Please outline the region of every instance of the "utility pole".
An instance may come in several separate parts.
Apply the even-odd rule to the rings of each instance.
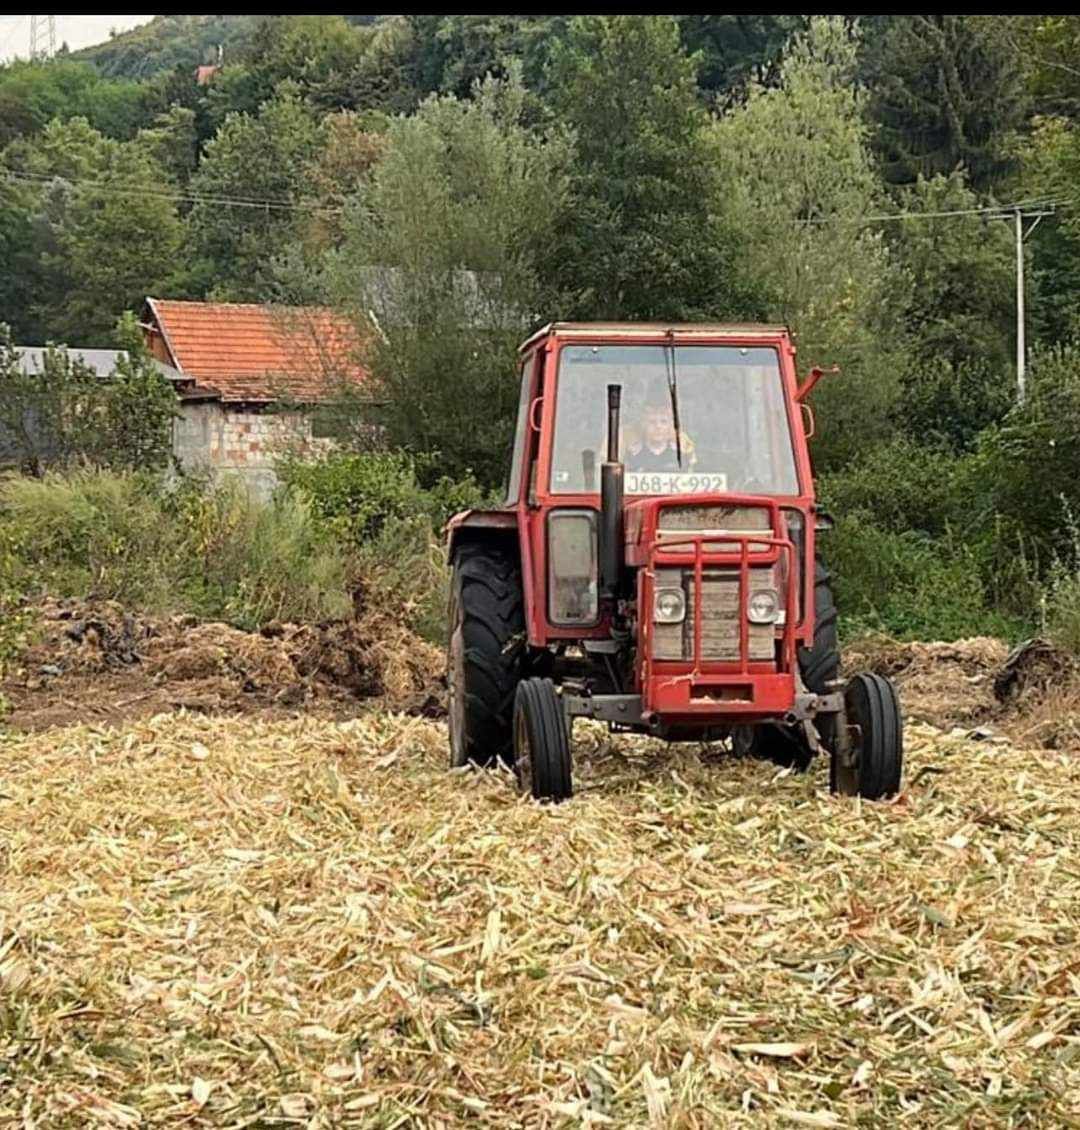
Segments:
[[[1016,317],[1017,321],[1016,340],[1017,401],[1022,406],[1025,400],[1026,387],[1025,295],[1023,215],[1019,207],[1014,212],[1016,251]]]
[[[32,61],[43,61],[53,56],[56,49],[56,36],[55,15],[32,15],[30,29],[30,57]]]
[[[1011,219],[1014,224],[1016,255],[1016,361],[1017,403],[1023,405],[1026,395],[1026,324],[1024,243],[1044,216],[1054,214],[1054,204],[1047,204],[1040,211],[1026,210],[1019,205],[990,217],[994,219]],[[1033,221],[1025,231],[1024,222],[1029,219]]]

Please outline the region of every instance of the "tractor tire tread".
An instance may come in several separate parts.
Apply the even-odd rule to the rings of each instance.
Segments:
[[[532,766],[531,779],[531,795],[537,800],[563,801],[572,796],[571,764],[569,734],[561,703],[553,682],[547,678],[528,678],[519,683],[515,701],[515,709],[524,712],[524,721],[529,733]]]
[[[493,546],[466,546],[459,552],[454,571],[455,595],[461,606],[465,673],[464,704],[465,710],[464,761],[487,766],[499,758],[509,760],[511,755],[514,694],[522,675],[522,650],[512,646],[513,639],[524,632],[523,594],[518,564],[510,554]]]

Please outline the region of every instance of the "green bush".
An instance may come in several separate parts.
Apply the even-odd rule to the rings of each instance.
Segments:
[[[358,578],[364,604],[394,611],[423,638],[440,645],[446,642],[446,618],[449,589],[449,575],[443,543],[435,534],[426,516],[389,520],[378,536],[361,547],[357,557]]]
[[[871,448],[859,459],[841,472],[820,476],[818,480],[818,495],[824,509],[839,518],[859,510],[871,512],[876,523],[886,529],[898,532],[912,530],[936,536],[951,528],[964,527],[973,508],[969,495],[966,460],[947,451],[919,444],[910,439],[901,437]]]
[[[13,477],[0,482],[0,512],[27,592],[124,598],[147,607],[168,603],[168,589],[175,575],[180,546],[176,531],[164,522],[156,482],[147,475],[84,471],[67,476],[51,473],[40,479]]]
[[[42,479],[10,478],[0,482],[0,532],[8,549],[12,587],[21,593],[118,599],[131,606],[162,613],[191,612],[253,628],[271,619],[307,620],[347,615],[351,608],[349,557],[313,515],[305,499],[285,493],[268,504],[257,503],[239,483],[214,486],[184,480],[168,491],[150,475],[84,471],[70,476],[48,475]]]
[[[346,616],[350,610],[350,564],[346,554],[314,516],[305,498],[284,491],[267,503],[256,501],[239,482],[225,482],[209,490],[197,483],[187,483],[163,502],[180,535],[185,560],[177,578],[186,608],[200,615],[224,618],[243,627],[254,628],[272,619],[307,620]]]
[[[991,607],[976,558],[968,548],[948,537],[934,539],[912,531],[898,532],[881,527],[870,513],[862,509],[839,518],[835,529],[821,540],[820,549],[835,576],[837,600],[845,636],[882,631],[901,639],[955,639],[978,634],[1014,636],[1023,631],[1022,622]]]
[[[437,531],[455,511],[485,504],[485,495],[471,474],[460,480],[437,475],[438,457],[414,458],[402,452],[375,452],[371,453],[334,453],[312,463],[286,458],[277,469],[285,492],[298,492],[337,535],[358,546],[378,538],[388,524],[423,517]],[[421,484],[421,479],[433,483],[427,490]]]

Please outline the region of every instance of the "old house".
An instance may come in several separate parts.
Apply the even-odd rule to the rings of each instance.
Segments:
[[[275,486],[274,462],[286,450],[317,450],[331,441],[320,433],[319,416],[311,410],[339,396],[343,386],[362,387],[366,379],[356,330],[346,318],[326,308],[178,301],[147,298],[142,327],[153,356],[179,372],[180,416],[174,427],[174,454],[183,469],[214,474],[232,473],[241,477],[255,493],[265,498]]]

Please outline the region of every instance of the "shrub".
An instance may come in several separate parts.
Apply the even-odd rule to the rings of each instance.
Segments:
[[[911,531],[899,532],[882,528],[868,511],[856,511],[839,519],[835,530],[820,541],[823,556],[835,573],[838,604],[845,636],[880,630],[899,638],[950,640],[978,634],[1016,636],[1024,625],[990,606],[977,561],[969,549],[947,536],[938,540]]]
[[[394,519],[387,523],[377,537],[360,548],[357,560],[358,577],[365,604],[391,610],[400,615],[413,630],[432,643],[444,644],[446,640],[446,614],[449,589],[449,572],[441,539],[436,536],[427,517]]]
[[[238,482],[212,486],[185,479],[168,492],[150,475],[84,471],[67,477],[51,474],[42,479],[11,478],[0,484],[0,528],[11,547],[12,571],[21,592],[116,599],[158,613],[192,612],[253,628],[271,619],[318,619],[347,615],[351,607],[349,557],[312,514],[304,498],[285,494],[264,505],[254,500]]]
[[[219,616],[243,627],[254,628],[272,619],[297,620],[321,619],[347,615],[350,610],[348,556],[314,517],[305,499],[284,491],[265,504],[254,499],[240,483],[227,481],[209,490],[189,483],[166,503],[181,525],[186,561],[180,580],[188,608],[204,616]]]
[[[876,523],[889,530],[897,531],[914,530],[937,536],[952,528],[965,525],[973,509],[968,493],[968,479],[964,459],[939,448],[925,446],[906,438],[898,439],[873,447],[842,472],[819,476],[818,493],[824,508],[839,517],[860,510],[871,512]]]
[[[12,477],[0,483],[0,509],[27,591],[126,599],[149,607],[168,602],[167,591],[175,572],[179,546],[175,531],[163,519],[155,482],[147,475],[84,471],[66,477],[52,472],[40,479]]]
[[[285,492],[298,491],[336,535],[357,546],[378,538],[387,524],[406,519],[425,518],[430,526],[438,530],[455,511],[484,504],[485,494],[471,474],[459,480],[437,475],[438,457],[429,456],[414,458],[402,452],[373,452],[369,453],[335,453],[312,463],[287,458],[277,468]],[[426,490],[421,485],[421,478],[433,484]]]

